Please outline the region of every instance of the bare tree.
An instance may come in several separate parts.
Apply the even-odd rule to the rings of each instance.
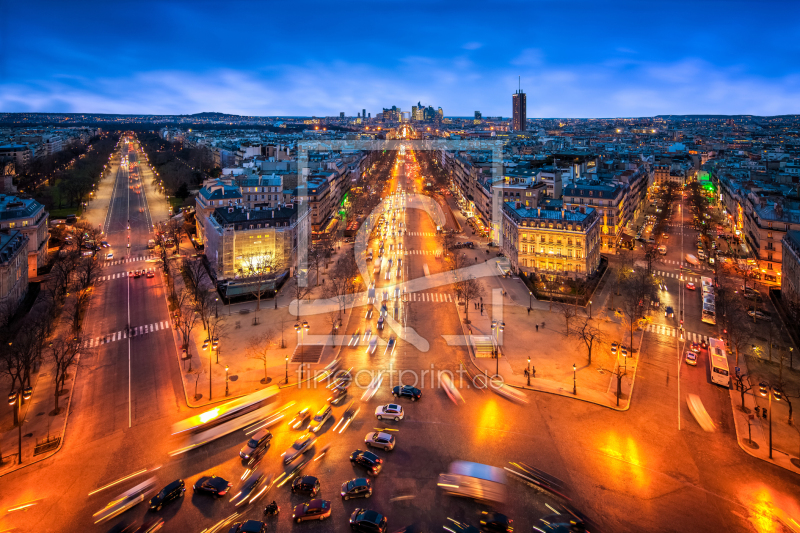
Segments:
[[[645,272],[639,271],[627,278],[623,283],[623,292],[620,302],[621,309],[626,319],[629,330],[631,342],[631,350],[633,347],[633,332],[636,325],[647,316],[650,308],[650,302],[655,299],[657,292],[655,284],[652,278]]]
[[[356,262],[353,255],[348,254],[341,258],[335,267],[329,278],[330,283],[326,284],[323,294],[328,298],[334,299],[338,302],[340,320],[346,306],[353,301],[357,284],[357,278],[359,274]]]
[[[463,275],[457,273],[458,278],[454,285],[454,290],[459,299],[465,303],[465,323],[469,323],[469,307],[471,301],[478,300],[486,294],[483,286],[478,279],[471,275]]]
[[[81,290],[85,290],[92,286],[97,284],[103,272],[104,267],[102,261],[97,260],[96,256],[89,256],[80,258],[76,272],[76,280],[80,291]]]
[[[573,305],[558,303],[556,309],[559,314],[564,318],[565,322],[566,330],[565,335],[568,336],[570,335],[570,322],[577,314],[577,308]]]
[[[197,390],[200,377],[205,373],[203,365],[199,365],[191,368],[186,373],[195,377],[195,382],[194,399],[198,401],[199,397]]]
[[[591,365],[594,346],[602,345],[607,339],[605,333],[593,324],[591,319],[585,318],[575,330],[574,335],[582,341],[587,348],[588,364]]]
[[[745,407],[745,394],[752,389],[752,385],[748,374],[735,373],[733,377],[736,390],[740,392],[741,396],[741,410],[746,413],[750,411]]]
[[[182,272],[187,282],[187,286],[193,293],[195,300],[200,299],[202,293],[208,292],[205,286],[208,280],[209,280],[206,268],[200,260],[192,260],[187,258],[183,261],[182,268]]]
[[[216,316],[212,314],[208,319],[208,332],[209,338],[212,342],[212,349],[214,340],[220,341],[216,349],[216,362],[219,363],[219,354],[221,350],[221,341],[227,337],[228,328],[224,316]]]
[[[307,257],[310,270],[314,273],[315,279],[315,286],[318,286],[321,275],[321,271],[324,264],[327,253],[319,243],[316,243],[308,252],[308,257]]]
[[[215,305],[216,301],[214,296],[207,292],[203,292],[199,293],[195,293],[192,302],[195,310],[201,319],[204,329],[208,332],[210,325],[210,320],[214,315]]]
[[[734,348],[736,355],[736,366],[738,366],[740,354],[750,342],[752,338],[754,330],[754,326],[752,322],[748,320],[746,310],[740,301],[733,301],[727,307],[725,317],[724,317],[726,326],[727,340],[730,346]]]
[[[181,334],[184,348],[188,351],[189,347],[191,333],[196,325],[200,315],[195,311],[195,307],[188,291],[184,288],[181,295],[180,307],[178,307],[176,315],[176,324],[177,328]]]
[[[261,381],[262,384],[267,384],[270,380],[267,375],[267,372],[269,356],[276,343],[276,337],[275,332],[271,329],[267,329],[258,335],[250,337],[246,350],[246,356],[251,359],[257,359],[262,361],[264,370],[264,377]]]
[[[295,273],[294,286],[293,288],[295,297],[297,304],[297,319],[300,320],[300,305],[302,300],[312,292],[313,287],[307,284],[304,286],[300,283],[305,280],[307,283],[307,275],[302,279],[300,273]]]
[[[55,338],[49,347],[49,358],[54,367],[54,371],[53,375],[55,388],[54,392],[55,402],[54,415],[59,414],[61,410],[59,406],[59,396],[63,394],[64,385],[70,369],[78,364],[78,358],[82,343],[82,339],[80,335],[65,335],[60,337]]]
[[[255,252],[247,255],[242,259],[240,271],[241,276],[251,283],[251,287],[250,291],[257,299],[256,315],[254,320],[254,324],[258,322],[257,318],[257,314],[260,309],[260,302],[263,296],[268,290],[268,281],[273,280],[273,285],[276,286],[276,276],[277,272],[282,271],[284,267],[273,254],[268,254],[259,252]]]
[[[51,270],[52,281],[51,290],[55,300],[60,301],[68,293],[76,271],[78,267],[80,255],[76,251],[71,251],[64,255],[57,258]]]

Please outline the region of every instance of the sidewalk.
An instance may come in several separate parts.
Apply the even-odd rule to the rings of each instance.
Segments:
[[[564,317],[556,312],[548,312],[549,302],[532,301],[532,312],[527,312],[528,301],[518,302],[522,298],[520,286],[528,293],[521,281],[498,278],[481,278],[487,288],[483,312],[473,306],[469,311],[470,324],[465,324],[466,313],[463,305],[456,304],[465,335],[492,336],[491,321],[505,322],[504,331],[499,334],[500,358],[477,357],[471,344],[469,349],[471,361],[479,371],[490,376],[498,373],[505,382],[515,387],[571,397],[617,410],[628,410],[641,351],[642,333],[637,337],[638,348],[627,361],[621,384],[619,406],[617,406],[617,379],[614,374],[618,369],[618,358],[611,354],[608,344],[593,346],[591,366],[587,362],[587,349],[581,340],[566,336]],[[619,331],[618,323],[600,319],[593,322],[611,341],[624,339],[624,332]],[[583,315],[579,309],[578,315],[571,320],[570,328],[576,328]],[[525,374],[529,361],[534,374],[529,385]],[[502,288],[493,286],[496,279],[504,287],[510,287],[506,295],[502,296]],[[505,342],[503,336],[511,335],[512,342]],[[573,372],[573,363],[577,368]]]
[[[332,325],[328,314],[296,316],[297,304],[294,298],[294,280],[289,280],[278,293],[277,300],[265,297],[256,313],[256,300],[225,305],[221,300],[218,311],[219,317],[225,317],[219,352],[201,348],[207,335],[200,322],[192,331],[189,350],[191,361],[181,359],[182,336],[178,330],[172,329],[176,356],[181,374],[187,405],[194,408],[232,399],[269,386],[294,386],[309,379],[338,357],[342,345],[341,338],[332,338]],[[293,325],[299,321],[308,321],[310,332],[303,337],[303,346],[323,346],[319,362],[303,364],[301,377],[301,364],[291,360],[300,339]],[[247,348],[250,340],[272,330],[275,343],[268,356],[269,360],[266,372],[267,383],[263,382],[265,374],[263,360],[248,357]],[[181,241],[181,256],[175,256],[170,266],[174,276],[176,293],[183,288],[183,279],[179,272],[180,260],[195,253],[188,241]],[[352,311],[346,309],[339,332],[346,330]],[[322,287],[314,288],[306,299],[311,300],[321,296]],[[211,372],[211,396],[209,400],[209,368]],[[280,347],[282,331],[284,347]],[[299,306],[302,313],[305,304]],[[253,322],[257,315],[258,323]],[[341,251],[347,253],[346,247]]]
[[[768,399],[757,395],[758,383],[753,383],[753,388],[745,394],[745,406],[748,412],[743,412],[741,408],[741,393],[734,388],[729,391],[731,401],[738,445],[749,455],[800,475],[800,459],[797,454],[800,440],[797,426],[790,426],[786,423],[788,412],[784,402],[772,401],[773,416],[773,458],[769,459],[769,420],[755,416],[755,406],[765,410],[768,405]],[[740,365],[742,373],[748,374],[745,358],[741,359]],[[795,444],[794,449],[788,452],[782,449],[792,442]]]

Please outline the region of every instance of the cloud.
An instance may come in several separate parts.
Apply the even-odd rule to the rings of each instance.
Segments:
[[[537,66],[543,63],[544,57],[543,52],[539,49],[530,48],[524,50],[516,57],[509,62],[513,65],[522,66]]]
[[[482,43],[476,42],[469,42],[462,45],[463,50],[464,49],[469,50],[476,50],[482,47],[483,45]]]
[[[739,67],[721,68],[694,57],[672,62],[631,61],[568,65],[534,64],[530,59],[542,56],[530,48],[503,65],[500,61],[488,68],[459,56],[444,59],[419,56],[408,57],[384,68],[368,64],[343,62],[272,65],[259,70],[217,69],[195,72],[177,69],[145,71],[123,76],[90,77],[74,75],[0,84],[0,109],[6,111],[186,114],[204,111],[217,111],[247,115],[336,116],[341,110],[352,116],[363,108],[374,114],[394,104],[407,111],[419,101],[426,105],[441,106],[448,116],[470,116],[477,109],[490,116],[511,115],[511,95],[517,87],[517,75],[522,75],[529,117],[601,117],[691,113],[771,115],[796,112],[796,102],[800,100],[800,75],[768,77],[756,76]]]

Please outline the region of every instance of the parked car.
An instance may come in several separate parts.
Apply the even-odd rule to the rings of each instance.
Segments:
[[[372,495],[372,489],[371,482],[366,478],[354,478],[342,484],[341,491],[341,495],[344,500],[361,497],[368,498]]]
[[[150,510],[159,511],[163,505],[184,495],[185,491],[185,482],[180,479],[175,481],[174,481],[166,486],[155,496],[149,501]]]
[[[753,317],[754,315],[756,319],[767,321],[771,321],[771,315],[768,313],[764,311],[760,310],[755,310],[750,309],[749,311],[748,309],[748,316]]]
[[[213,476],[204,476],[198,479],[193,488],[195,492],[210,494],[219,497],[224,496],[232,485],[233,484],[220,477],[211,475]]]

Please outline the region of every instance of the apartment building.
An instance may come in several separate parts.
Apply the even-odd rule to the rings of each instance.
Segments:
[[[792,230],[786,233],[782,240],[782,256],[781,297],[783,301],[788,303],[789,310],[793,309],[800,310],[800,231]]]
[[[196,196],[195,201],[196,213],[195,218],[196,230],[197,234],[196,239],[197,244],[205,245],[206,227],[209,219],[215,209],[223,207],[238,206],[242,205],[242,195],[238,186],[232,184],[230,179],[215,178],[215,179],[206,180]]]
[[[27,293],[29,279],[28,275],[27,260],[28,236],[19,230],[0,229],[0,315],[13,314]]]
[[[31,163],[34,155],[29,145],[25,144],[18,144],[14,143],[0,146],[0,160],[8,158],[12,160],[15,164],[17,169],[22,170],[20,171],[27,169]]]
[[[0,194],[0,229],[19,230],[28,237],[28,247],[27,274],[28,278],[36,277],[38,268],[44,266],[47,261],[47,245],[49,241],[48,222],[49,213],[45,210],[44,206],[35,200],[27,198],[21,198],[16,196]]]
[[[545,207],[529,207],[517,202],[503,202],[502,250],[509,260],[512,270],[540,277],[571,278],[575,279],[584,278],[596,272],[600,262],[600,218],[595,208],[585,206],[556,209]]]
[[[766,282],[780,284],[783,252],[782,247],[783,238],[788,232],[800,230],[800,202],[782,197],[768,196],[764,193],[751,191],[746,198],[744,209],[744,237],[758,264],[760,277]]]

